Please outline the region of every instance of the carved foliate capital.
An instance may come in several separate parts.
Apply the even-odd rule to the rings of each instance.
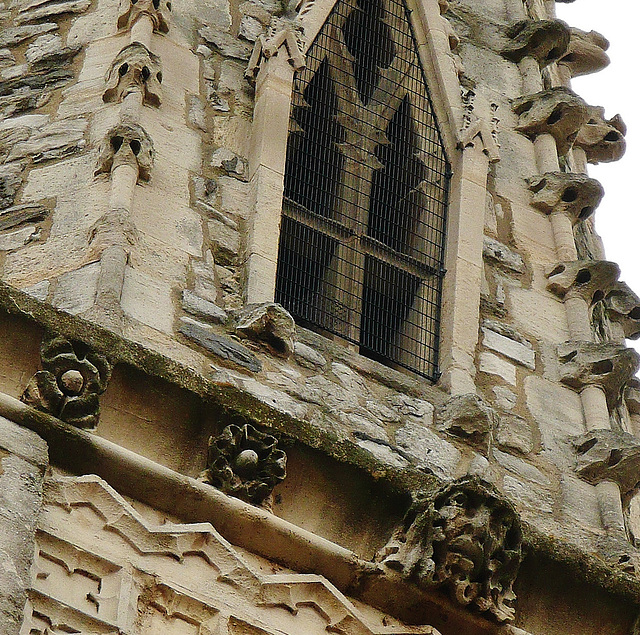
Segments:
[[[488,613],[501,622],[513,619],[515,615],[513,586],[522,558],[522,531],[519,517],[513,506],[490,485],[474,479],[466,478],[445,486],[428,499],[416,503],[405,518],[404,525],[390,544],[389,555],[384,564],[400,570],[422,588],[443,587],[460,604],[470,606],[483,613]]]
[[[111,375],[111,366],[106,357],[91,350],[83,343],[48,334],[43,340],[41,347],[41,362],[44,370],[36,372],[25,389],[21,401],[37,409],[50,414],[79,428],[96,428],[100,411],[98,396],[104,392]]]
[[[306,66],[305,52],[305,44],[303,34],[303,29],[296,14],[272,17],[271,21],[265,33],[257,38],[244,76],[254,81],[257,76],[263,59],[268,59],[283,51],[294,70],[300,70]]]
[[[617,282],[606,296],[605,301],[608,316],[611,321],[621,324],[626,339],[638,339],[640,336],[640,298],[623,282]]]
[[[588,118],[587,106],[584,100],[567,88],[557,87],[516,99],[513,103],[514,112],[519,116],[519,121],[516,127],[518,131],[533,139],[542,134],[549,134],[555,139],[559,153],[563,155],[567,152],[573,143],[579,131]]]
[[[553,268],[547,275],[548,280],[547,289],[561,298],[580,296],[590,305],[603,300],[613,287],[620,273],[618,265],[612,262],[593,260],[577,260],[560,263]]]
[[[142,181],[148,181],[153,162],[154,152],[152,141],[142,127],[138,125],[122,124],[112,129],[107,135],[103,143],[98,161],[98,166],[95,173],[111,173],[118,165],[127,164],[138,170],[138,179]]]
[[[117,25],[119,29],[130,29],[137,20],[143,15],[149,16],[153,24],[153,31],[159,33],[168,33],[169,29],[169,16],[171,9],[171,0],[123,0],[121,4]]]
[[[620,487],[622,495],[626,497],[635,493],[640,486],[640,441],[637,437],[622,431],[601,429],[592,431],[573,440],[577,458],[576,470],[580,477],[593,484],[608,480],[616,482]]]
[[[144,104],[159,107],[162,97],[162,69],[159,57],[150,52],[147,47],[138,42],[134,42],[121,50],[112,63],[106,78],[106,89],[103,95],[104,102],[121,102],[129,93],[137,91],[142,94]]]
[[[201,480],[214,486],[230,495],[259,506],[271,493],[274,487],[286,477],[286,453],[277,447],[278,441],[274,436],[260,432],[248,423],[243,426],[231,425],[227,426],[220,435],[209,439],[207,467],[200,476]]]
[[[624,155],[626,148],[626,142],[625,137],[627,129],[625,124],[619,114],[610,119],[606,119],[603,107],[588,106],[588,118],[580,128],[574,145],[583,149],[586,155],[588,162],[594,164],[617,161]]]
[[[515,62],[519,62],[526,57],[533,57],[541,68],[557,60],[566,52],[570,39],[570,30],[566,23],[560,20],[539,20],[525,19],[517,22],[509,27],[506,34],[510,41],[501,52],[504,57]]]
[[[558,353],[560,376],[561,382],[575,389],[580,390],[590,385],[599,386],[605,394],[609,408],[616,407],[621,401],[625,387],[638,369],[640,357],[636,351],[621,344],[609,343],[579,342],[567,342],[558,346]]]
[[[551,172],[528,179],[529,189],[533,192],[531,205],[547,214],[558,213],[566,215],[574,224],[591,216],[599,204],[604,194],[604,189],[598,181],[584,174],[560,172]]]
[[[607,67],[610,62],[609,58],[606,52],[609,47],[609,41],[599,33],[595,31],[586,32],[576,28],[572,27],[570,40],[566,53],[558,60],[558,65],[566,66],[569,70],[572,77],[576,77],[597,72]]]

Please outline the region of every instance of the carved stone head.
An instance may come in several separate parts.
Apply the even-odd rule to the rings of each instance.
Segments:
[[[520,117],[516,129],[530,138],[534,138],[542,134],[549,134],[555,139],[559,154],[564,155],[572,145],[579,131],[588,118],[587,106],[584,100],[567,88],[557,87],[516,99],[513,103],[514,112]]]
[[[561,298],[575,296],[579,296],[591,305],[604,299],[615,283],[620,273],[619,266],[614,262],[595,260],[578,260],[560,263],[549,272],[547,289]]]
[[[569,45],[565,55],[560,58],[558,65],[566,66],[569,70],[571,77],[576,77],[597,72],[603,69],[608,65],[610,61],[606,52],[609,47],[609,41],[599,33],[594,31],[586,32],[572,27]]]
[[[152,19],[154,31],[160,33],[167,33],[169,29],[168,15],[171,10],[171,0],[123,0],[120,10],[117,25],[119,29],[130,29],[133,24],[138,20],[141,15],[147,15]]]
[[[473,606],[477,611],[489,613],[499,621],[512,620],[515,615],[514,607],[515,595],[512,588],[522,559],[522,531],[519,517],[513,506],[490,485],[472,478],[465,478],[445,486],[432,497],[415,505],[405,519],[405,530],[399,541],[404,542],[394,559],[402,568],[403,573],[422,587],[443,587],[460,604]]]
[[[138,169],[139,180],[146,181],[150,179],[150,173],[153,162],[154,151],[152,141],[143,128],[137,125],[121,124],[112,129],[107,135],[102,145],[97,167],[96,174],[109,173],[118,165],[127,164]]]
[[[546,214],[559,213],[567,215],[574,224],[591,216],[599,204],[604,194],[604,189],[598,181],[583,174],[560,172],[549,172],[541,176],[537,176],[528,180],[529,188],[533,193],[532,198],[532,205]]]
[[[515,23],[508,29],[506,34],[510,41],[502,51],[502,55],[511,61],[519,62],[525,57],[533,57],[542,68],[555,61],[566,52],[570,38],[570,31],[566,23],[559,20],[535,20],[527,19]]]
[[[611,320],[620,324],[623,330],[625,338],[630,339],[638,339],[640,336],[640,298],[623,282],[617,282],[607,296],[605,300],[608,315]]]
[[[593,164],[617,161],[624,155],[626,148],[625,136],[627,128],[619,114],[610,119],[605,119],[604,108],[600,107],[588,106],[588,119],[580,129],[574,144],[583,149],[587,157],[588,162]]]
[[[131,92],[137,91],[143,94],[143,103],[157,107],[161,104],[162,92],[161,88],[162,78],[162,70],[159,58],[148,50],[144,45],[138,42],[134,42],[121,50],[114,60],[107,75],[106,82],[107,87],[103,95],[103,101],[108,102],[120,102]]]

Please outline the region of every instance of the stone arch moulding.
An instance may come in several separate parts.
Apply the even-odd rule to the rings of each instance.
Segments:
[[[291,38],[277,37],[276,29],[280,27],[294,33],[304,33],[304,41],[300,43],[300,53],[305,55],[338,0],[318,0],[296,4],[294,0],[289,6],[289,13],[276,24],[272,23],[263,41],[258,43],[247,70],[247,76],[255,79],[255,100],[249,157],[248,175],[251,186],[253,212],[249,221],[244,257],[245,275],[245,300],[247,304],[272,302],[274,298],[286,154],[295,67],[300,58],[291,52]],[[437,0],[423,2],[407,1],[411,10],[411,24],[417,44],[417,52],[429,89],[440,128],[447,157],[452,164],[458,160],[459,136],[464,117],[458,72],[450,46],[450,27]]]

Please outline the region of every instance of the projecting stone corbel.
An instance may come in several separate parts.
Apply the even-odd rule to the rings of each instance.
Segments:
[[[591,216],[599,204],[604,194],[604,190],[598,181],[583,174],[560,172],[551,172],[528,179],[529,189],[533,192],[531,205],[546,214],[560,213],[568,217],[571,221],[572,225]]]
[[[588,386],[594,385],[602,388],[607,400],[607,404],[610,409],[616,407],[621,401],[624,390],[638,368],[640,357],[633,349],[628,348],[621,344],[609,343],[579,342],[567,342],[558,346],[560,378],[561,382],[579,391]]]
[[[499,622],[512,620],[515,615],[514,603],[516,598],[513,587],[522,559],[522,532],[520,519],[513,506],[490,485],[475,479],[466,478],[447,485],[426,500],[418,501],[407,513],[403,526],[397,531],[383,551],[383,565],[399,570],[403,576],[413,581],[422,588],[442,587],[458,603],[490,615]]]
[[[143,128],[137,125],[122,124],[112,129],[108,134],[102,146],[95,174],[106,173],[111,173],[120,165],[129,165],[138,171],[138,181],[148,181],[153,162],[154,152],[152,141]]]
[[[573,440],[577,456],[576,471],[582,479],[593,484],[597,484],[603,481],[612,481],[618,484],[623,497],[628,497],[637,492],[640,487],[640,440],[627,432],[605,429],[592,431]]]
[[[513,100],[513,109],[520,119],[515,129],[533,139],[542,134],[549,134],[555,139],[559,155],[564,155],[572,145],[580,129],[588,118],[588,109],[584,100],[567,88],[557,87]]]
[[[252,80],[256,79],[263,59],[268,59],[278,54],[281,50],[285,51],[288,60],[293,69],[297,71],[305,67],[306,61],[304,52],[305,48],[302,26],[299,21],[297,12],[281,16],[273,16],[265,33],[257,38],[245,73],[245,77]]]
[[[161,33],[168,33],[169,29],[169,14],[171,10],[171,4],[170,0],[124,0],[121,5],[117,23],[118,29],[130,29],[141,16],[145,15],[149,17],[152,23],[154,32]]]
[[[579,129],[575,142],[575,146],[582,149],[585,153],[587,161],[593,164],[617,161],[624,155],[626,148],[625,136],[627,128],[619,114],[610,119],[606,119],[603,107],[588,106],[588,116],[585,122]]]
[[[589,306],[604,299],[615,283],[620,273],[618,265],[614,262],[590,260],[579,260],[560,263],[553,268],[547,275],[548,280],[547,289],[561,298],[581,297]]]
[[[237,335],[249,338],[262,344],[268,348],[271,353],[286,358],[292,354],[295,341],[295,323],[293,317],[278,303],[263,303],[261,304],[247,305],[238,313],[235,330]]]
[[[256,505],[262,504],[269,496],[276,485],[285,479],[286,473],[286,453],[277,447],[279,442],[274,436],[260,432],[249,424],[238,426],[233,424],[226,427],[218,437],[209,437],[207,468],[200,474],[200,479],[230,495]]]
[[[140,92],[143,97],[143,104],[159,107],[162,99],[162,69],[159,57],[150,52],[147,47],[138,42],[134,42],[121,50],[112,63],[106,78],[106,89],[103,95],[104,102],[121,102],[129,94],[133,92]]]
[[[616,322],[621,325],[624,333],[624,337],[630,339],[638,339],[640,336],[640,298],[623,282],[617,282],[606,296],[605,301],[608,316],[611,321]]]
[[[111,366],[107,358],[93,351],[81,342],[71,341],[59,336],[46,335],[41,346],[41,359],[43,370],[36,372],[29,382],[21,398],[24,403],[54,416],[70,424],[80,428],[95,428],[98,424],[100,409],[98,396],[104,392],[111,375]]]
[[[610,61],[606,52],[609,47],[609,41],[599,33],[594,31],[587,32],[572,27],[569,44],[566,52],[558,61],[558,66],[567,68],[570,77],[576,77],[597,72],[607,67]]]
[[[535,20],[527,19],[516,22],[508,28],[506,34],[510,41],[501,52],[504,57],[514,62],[519,62],[526,57],[531,57],[536,60],[540,69],[555,61],[565,54],[570,40],[570,30],[566,23],[560,20]]]

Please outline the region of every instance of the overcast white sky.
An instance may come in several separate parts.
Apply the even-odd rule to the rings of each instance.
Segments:
[[[591,105],[605,106],[608,119],[619,112],[628,127],[626,155],[619,161],[590,167],[589,174],[601,182],[605,190],[605,196],[595,215],[596,228],[604,241],[607,259],[617,262],[622,269],[621,278],[640,296],[640,90],[638,64],[638,53],[640,17],[640,0],[577,0],[570,4],[557,4],[557,17],[585,31],[595,30],[604,35],[611,43],[608,53],[611,60],[610,66],[598,73],[574,79],[572,88]],[[640,351],[640,339],[632,344]]]

